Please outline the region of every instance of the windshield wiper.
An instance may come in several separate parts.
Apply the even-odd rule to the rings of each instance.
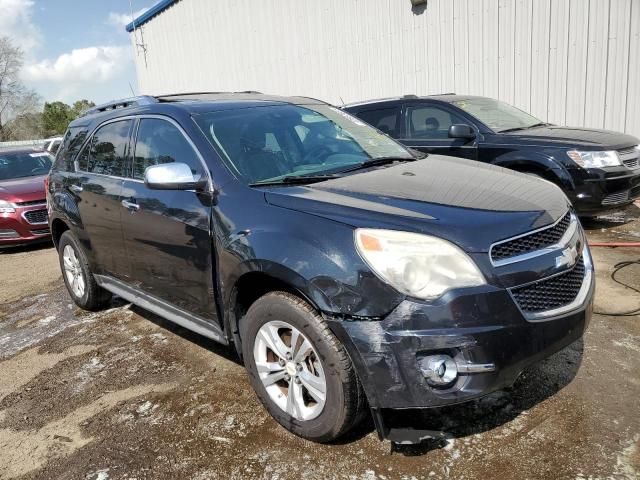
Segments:
[[[539,123],[524,127],[518,127],[501,130],[497,133],[504,133],[518,131],[525,130],[537,127],[545,126],[550,125],[549,123],[541,122]]]
[[[345,173],[365,169],[376,166],[380,166],[397,162],[412,162],[418,160],[418,158],[412,157],[401,157],[389,156],[385,157],[372,158],[367,160],[361,163],[343,170],[336,173]]]
[[[283,185],[306,184],[319,182],[331,179],[337,178],[335,175],[329,174],[324,175],[290,175],[279,178],[255,182],[248,185],[252,187],[259,186]]]

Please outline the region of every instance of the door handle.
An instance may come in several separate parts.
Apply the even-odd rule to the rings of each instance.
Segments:
[[[69,187],[70,190],[74,192],[79,193],[83,191],[83,187],[79,185],[73,184],[72,183]]]
[[[139,206],[138,204],[131,202],[127,200],[122,200],[121,202],[122,206],[133,212],[134,211],[138,211],[140,207]]]

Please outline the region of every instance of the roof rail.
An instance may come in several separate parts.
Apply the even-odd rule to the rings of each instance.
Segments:
[[[81,116],[84,116],[96,113],[104,112],[109,110],[113,110],[121,108],[125,108],[133,106],[139,106],[153,104],[159,101],[153,96],[144,95],[140,96],[116,100],[95,106],[85,111]]]
[[[417,99],[418,97],[417,95],[413,94],[406,94],[402,96],[402,98],[411,99]]]
[[[262,94],[262,92],[251,90],[244,91],[238,91],[234,92],[228,91],[210,91],[188,92],[184,92],[167,94],[157,95],[156,98],[161,100],[165,98],[202,95],[214,95],[237,94]]]

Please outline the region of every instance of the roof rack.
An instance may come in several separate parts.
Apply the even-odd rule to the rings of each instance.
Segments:
[[[98,105],[87,110],[80,116],[83,116],[121,108],[125,108],[133,106],[139,106],[152,104],[159,102],[156,98],[148,95],[140,96],[117,100]]]

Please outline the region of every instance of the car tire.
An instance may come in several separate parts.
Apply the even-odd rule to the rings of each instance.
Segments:
[[[80,307],[86,310],[95,311],[100,309],[110,302],[112,294],[98,285],[89,266],[86,256],[78,241],[70,231],[66,231],[61,235],[58,246],[59,259],[63,278],[68,291],[74,302]]]
[[[250,381],[259,399],[275,420],[292,433],[315,442],[329,442],[337,439],[351,429],[363,418],[366,407],[365,396],[351,361],[344,347],[332,333],[323,318],[307,303],[294,295],[284,292],[271,292],[260,298],[252,304],[240,325],[244,362],[249,374]],[[276,372],[279,364],[286,378],[271,384],[282,372]],[[319,409],[322,398],[320,385],[323,379],[325,388],[324,403]],[[269,332],[277,334],[282,344],[274,337],[269,337]],[[284,359],[283,350],[289,349],[288,360]],[[281,350],[277,353],[278,346],[273,347],[274,338]],[[297,365],[297,372],[293,374],[292,364]],[[299,340],[292,346],[293,336]],[[305,350],[308,355],[302,360]],[[309,350],[306,340],[312,346]],[[292,398],[298,401],[288,402]]]

